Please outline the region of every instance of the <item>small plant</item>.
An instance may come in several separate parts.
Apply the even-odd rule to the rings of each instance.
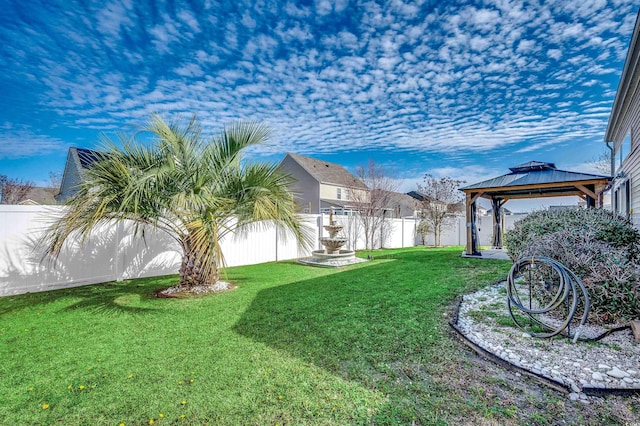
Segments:
[[[416,228],[416,232],[420,235],[422,243],[422,245],[426,245],[426,240],[427,236],[431,231],[431,227],[428,221],[421,219]]]

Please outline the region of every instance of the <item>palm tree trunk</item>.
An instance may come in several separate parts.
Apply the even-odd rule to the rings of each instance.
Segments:
[[[180,282],[180,286],[188,288],[191,288],[195,286],[213,286],[218,281],[219,273],[217,266],[212,267],[208,267],[204,264],[201,253],[195,250],[186,242],[183,246],[184,253],[179,273]]]

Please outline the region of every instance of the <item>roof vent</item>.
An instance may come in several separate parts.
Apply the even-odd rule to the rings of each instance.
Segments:
[[[510,171],[514,173],[525,173],[533,171],[552,170],[556,169],[555,163],[551,163],[535,161],[529,161],[531,162],[524,163],[514,167],[509,168]]]

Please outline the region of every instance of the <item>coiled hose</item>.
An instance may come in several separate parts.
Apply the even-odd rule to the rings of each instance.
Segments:
[[[546,257],[533,257],[521,258],[515,262],[510,271],[507,280],[507,290],[508,298],[507,303],[509,314],[515,323],[533,337],[548,338],[558,335],[572,339],[574,343],[578,341],[598,341],[614,332],[630,329],[630,325],[624,325],[613,328],[593,338],[580,337],[581,329],[587,322],[590,309],[590,301],[587,290],[581,280],[570,270],[556,260]],[[558,287],[555,294],[544,307],[533,308],[532,280],[531,271],[542,265],[548,265],[558,276]],[[516,285],[517,277],[526,268],[529,273],[527,280],[529,287],[529,307],[525,306],[518,293]],[[535,317],[535,315],[545,314],[558,309],[563,305],[567,307],[564,321],[559,325],[548,324]],[[544,328],[546,332],[537,333],[527,330],[524,325],[519,322],[512,309],[513,305],[519,309],[533,322]],[[572,336],[570,326],[581,304],[583,308],[583,312],[580,324]],[[549,283],[545,282],[545,286]]]
[[[515,262],[510,271],[507,280],[507,293],[508,297],[507,304],[510,316],[519,327],[526,330],[525,325],[518,321],[513,311],[514,306],[526,315],[530,320],[543,328],[545,332],[526,332],[532,336],[539,338],[549,338],[560,334],[571,339],[575,342],[579,340],[595,340],[593,339],[580,339],[581,328],[586,324],[590,309],[590,301],[587,290],[581,280],[573,273],[556,260],[546,257],[535,257],[521,258]],[[533,307],[533,285],[532,270],[538,269],[543,265],[547,265],[558,277],[556,294],[549,290],[547,294],[551,295],[550,300],[545,306]],[[516,276],[524,271],[529,273],[528,280],[528,307],[521,299],[516,286]],[[564,318],[560,325],[547,323],[539,319],[540,315],[549,313],[561,307],[566,307]],[[574,318],[580,305],[583,309],[582,317],[575,334],[571,337],[570,325]],[[555,286],[556,282],[543,281],[548,290]]]

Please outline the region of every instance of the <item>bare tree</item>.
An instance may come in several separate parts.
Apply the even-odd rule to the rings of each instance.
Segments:
[[[357,167],[357,176],[369,189],[368,191],[353,189],[351,197],[359,213],[358,217],[365,236],[365,245],[367,249],[371,249],[375,248],[375,242],[384,238],[385,228],[385,213],[392,204],[392,193],[397,187],[396,182],[390,177],[386,175],[382,166],[376,165],[371,159],[367,167]]]
[[[0,175],[0,196],[1,194],[0,204],[17,204],[26,199],[27,195],[34,185],[32,181],[24,181],[6,176],[7,175]]]
[[[60,189],[62,180],[62,172],[59,171],[55,172],[51,171],[49,173],[50,187]]]
[[[448,177],[436,178],[430,174],[425,174],[423,185],[418,184],[418,193],[423,197],[420,201],[421,206],[421,211],[420,216],[429,226],[434,235],[434,241],[436,246],[440,246],[440,239],[442,231],[451,224],[451,219],[459,212],[463,210],[462,194],[458,190],[459,186],[465,182]]]
[[[612,174],[611,157],[610,150],[606,149],[598,155],[591,161],[595,170],[604,175],[608,176]]]

